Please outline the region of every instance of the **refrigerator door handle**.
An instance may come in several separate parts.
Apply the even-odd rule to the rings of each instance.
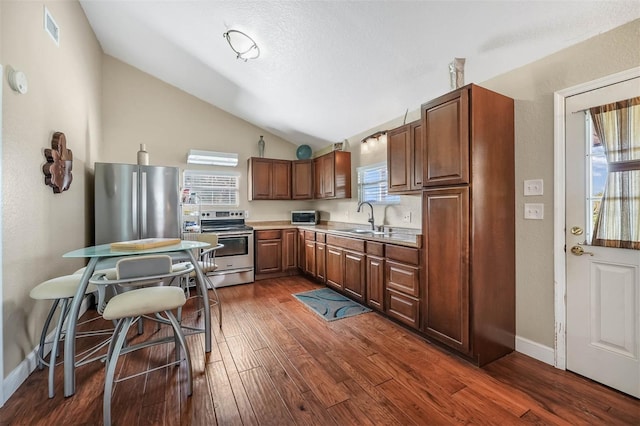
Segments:
[[[132,215],[131,216],[133,235],[138,235],[138,176],[137,172],[132,172],[133,176],[131,187],[131,207],[132,205],[131,211]]]
[[[140,209],[140,222],[141,226],[140,235],[141,238],[148,238],[147,225],[147,172],[143,171],[141,173],[141,186]]]

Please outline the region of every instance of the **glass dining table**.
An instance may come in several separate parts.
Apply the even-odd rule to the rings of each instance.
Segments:
[[[75,357],[76,329],[80,308],[89,280],[94,273],[98,262],[103,259],[127,256],[164,253],[185,253],[187,258],[195,267],[197,282],[202,295],[206,295],[208,290],[207,285],[207,280],[194,253],[194,249],[204,249],[210,247],[209,243],[197,241],[188,241],[182,240],[175,244],[145,249],[127,250],[113,250],[110,244],[106,244],[77,249],[64,254],[63,258],[89,258],[88,265],[84,271],[70,307],[66,335],[64,342],[64,397],[72,396],[75,392]],[[201,331],[205,333],[205,352],[211,352],[212,342],[210,307],[209,303],[203,303],[204,329]],[[218,244],[215,249],[223,246]]]

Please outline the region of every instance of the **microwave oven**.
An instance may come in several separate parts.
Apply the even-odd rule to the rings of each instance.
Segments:
[[[305,211],[291,211],[291,224],[298,225],[316,225],[319,220],[319,212],[314,210],[309,210]]]

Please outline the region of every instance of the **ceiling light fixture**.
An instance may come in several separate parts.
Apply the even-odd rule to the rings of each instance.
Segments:
[[[252,38],[243,32],[236,30],[229,30],[222,35],[227,41],[232,50],[236,53],[236,58],[241,59],[246,62],[249,59],[257,59],[260,55],[260,49]]]
[[[238,153],[228,153],[208,151],[198,150],[193,150],[189,150],[187,159],[187,163],[192,164],[197,164],[212,165],[234,167],[238,164]]]

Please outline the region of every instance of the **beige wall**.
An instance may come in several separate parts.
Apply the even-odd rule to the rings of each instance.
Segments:
[[[581,43],[531,64],[482,83],[483,86],[514,98],[516,114],[516,242],[517,302],[516,306],[518,335],[550,347],[554,347],[554,303],[553,248],[554,123],[553,94],[557,91],[635,67],[640,66],[640,19]],[[523,206],[525,202],[543,202],[545,206],[545,218],[541,221],[523,219]],[[544,195],[540,197],[523,197],[523,180],[534,178],[544,178]]]
[[[294,159],[297,146],[198,99],[112,57],[105,55],[103,63],[103,91],[104,95],[103,112],[104,143],[101,147],[100,161],[111,162],[135,163],[139,144],[144,143],[150,155],[150,164],[196,169],[233,171],[241,173],[240,186],[240,209],[249,210],[249,220],[285,220],[290,210],[309,208],[309,202],[291,201],[247,201],[247,161],[250,156],[258,156],[257,142],[262,134],[266,143],[265,156],[271,158]],[[236,168],[187,165],[186,158],[189,149],[193,149],[239,153],[239,164]]]
[[[101,76],[102,52],[79,4],[75,2],[8,1],[2,0],[0,63],[24,71],[28,79],[29,92],[21,96],[9,88],[5,74],[3,81],[3,156],[2,161],[3,233],[3,293],[4,373],[9,374],[36,346],[49,304],[29,299],[29,290],[46,279],[72,272],[84,264],[79,260],[62,259],[62,253],[84,246],[88,241],[90,218],[86,203],[89,166],[95,159],[100,140]],[[73,151],[73,181],[69,191],[56,195],[43,182],[44,148],[50,148],[52,134],[56,131],[65,132],[69,150]],[[60,27],[60,47],[56,46],[43,27],[43,12],[45,4]]]

